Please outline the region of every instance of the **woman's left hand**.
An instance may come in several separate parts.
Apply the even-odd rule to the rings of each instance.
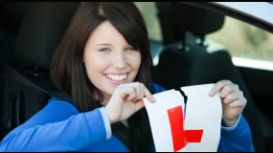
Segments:
[[[216,83],[216,84],[210,92],[209,95],[212,96],[216,95],[218,92],[221,98],[223,111],[223,116],[222,118],[227,126],[233,126],[237,120],[239,116],[242,112],[246,105],[247,101],[243,94],[244,93],[240,90],[238,85],[231,82],[232,81],[227,80],[223,80]]]

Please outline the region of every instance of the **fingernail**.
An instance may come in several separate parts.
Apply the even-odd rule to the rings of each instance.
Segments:
[[[209,94],[209,96],[213,96],[214,95],[213,91],[210,91]]]

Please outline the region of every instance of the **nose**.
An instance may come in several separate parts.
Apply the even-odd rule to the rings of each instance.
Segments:
[[[112,63],[113,67],[118,69],[122,69],[126,67],[127,61],[125,56],[123,52],[120,52],[114,55],[116,57],[113,58],[113,62]]]

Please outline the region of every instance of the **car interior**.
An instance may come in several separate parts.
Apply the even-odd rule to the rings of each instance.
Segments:
[[[163,32],[163,38],[167,49],[162,51],[160,55],[159,62],[154,71],[154,80],[169,89],[173,88],[177,89],[182,86],[203,84],[216,82],[223,79],[227,79],[239,85],[244,93],[248,101],[247,106],[244,111],[244,115],[247,119],[250,125],[256,150],[264,149],[264,142],[260,125],[257,111],[252,98],[244,80],[238,69],[233,64],[230,56],[227,50],[219,50],[209,54],[206,48],[208,47],[203,44],[205,35],[217,30],[221,28],[224,22],[224,15],[213,12],[207,10],[205,11],[199,8],[189,6],[185,4],[177,4],[171,3],[167,6],[166,3],[157,3],[160,21]],[[188,32],[193,33],[191,39],[188,39],[186,33]],[[172,44],[177,41],[181,43],[175,43],[178,45],[172,45],[172,47],[168,47],[168,43]],[[196,43],[197,38],[201,40],[198,43]],[[173,14],[181,14],[178,16]]]
[[[162,31],[163,41],[161,50],[152,56],[159,56],[159,62],[154,67],[152,72],[153,80],[167,89],[177,89],[182,86],[210,83],[214,83],[223,79],[228,79],[239,85],[248,101],[248,103],[243,113],[247,120],[251,129],[255,151],[267,151],[273,149],[273,134],[272,113],[268,105],[273,99],[271,92],[273,87],[273,72],[242,67],[237,66],[232,63],[231,56],[228,51],[224,49],[213,52],[208,52],[208,46],[204,43],[206,35],[218,30],[223,26],[225,19],[225,14],[182,3],[178,3],[156,2],[157,15]],[[23,3],[17,2],[0,2],[1,17],[0,24],[0,129],[0,140],[10,131],[25,121],[35,113],[45,106],[50,95],[45,92],[54,88],[50,80],[49,73],[49,65],[52,55],[63,35],[75,10],[80,3],[78,2],[63,3],[39,2],[40,3],[32,2]]]

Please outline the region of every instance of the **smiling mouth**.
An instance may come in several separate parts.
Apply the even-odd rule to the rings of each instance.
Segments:
[[[127,79],[128,77],[128,73],[124,73],[122,74],[106,74],[105,76],[109,79],[113,81],[123,81]]]

